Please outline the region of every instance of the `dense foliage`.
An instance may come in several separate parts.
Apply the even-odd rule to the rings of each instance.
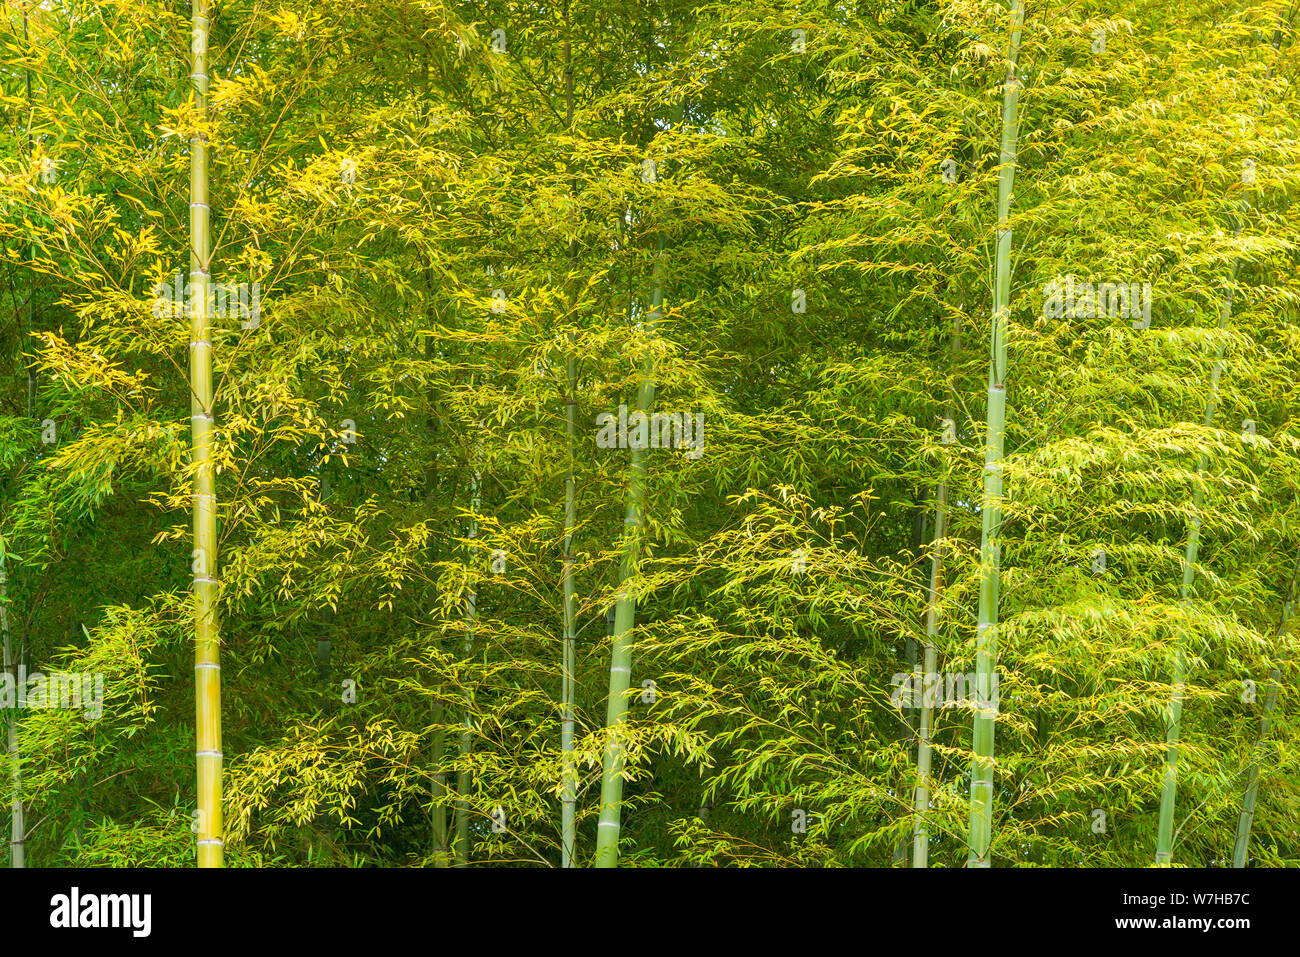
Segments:
[[[608,810],[622,866],[910,865],[922,817],[931,867],[967,864],[974,707],[941,699],[928,714],[932,789],[917,811],[921,703],[898,691],[931,650],[943,683],[976,671],[990,343],[997,267],[1009,269],[1005,451],[998,554],[997,705],[991,860],[995,866],[1149,866],[1155,862],[1171,715],[1178,706],[1174,864],[1230,865],[1252,779],[1251,863],[1269,867],[1300,862],[1300,662],[1286,612],[1297,569],[1300,468],[1300,120],[1293,2],[1026,2],[1016,65],[1008,76],[1009,4],[992,0],[560,0],[554,3],[433,0],[225,0],[211,9],[208,105],[197,110],[191,88],[191,10],[150,0],[5,0],[0,36],[0,550],[9,670],[102,675],[102,708],[8,707],[0,796],[21,805],[28,865],[189,865],[194,861],[195,755],[190,329],[175,284],[190,268],[191,137],[207,137],[214,280],[228,286],[213,323],[226,863],[235,866],[561,864],[561,802],[574,775],[574,865],[592,864],[611,777],[625,781]],[[1007,85],[1019,90],[1009,259],[997,251]],[[637,408],[680,416],[689,432],[637,450]],[[1121,283],[1136,296],[1090,307],[1082,283]],[[562,733],[572,686],[573,740]]]

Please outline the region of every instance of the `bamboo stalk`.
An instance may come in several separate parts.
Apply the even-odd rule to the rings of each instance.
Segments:
[[[571,354],[566,361],[566,437],[568,445],[568,473],[566,477],[563,552],[563,626],[561,714],[562,787],[561,828],[561,866],[572,867],[576,843],[576,769],[574,756],[575,640],[576,599],[573,572],[573,536],[576,523],[576,493],[574,469],[574,449],[576,442],[576,416],[575,393],[577,382],[576,361]]]
[[[445,718],[445,706],[441,699],[436,697],[430,711],[432,728],[430,785],[431,789],[431,829],[434,847],[433,859],[435,868],[447,868],[451,862],[447,799],[448,793],[446,772],[443,767],[446,753],[445,733],[441,727]],[[431,262],[424,267],[424,281],[426,302],[425,319],[430,331],[425,335],[424,358],[431,368],[438,357],[432,330],[435,321],[433,268]],[[431,460],[426,466],[424,476],[425,506],[428,514],[433,514],[434,502],[435,468]],[[429,59],[427,47],[422,54],[422,87],[425,99],[429,100]],[[437,433],[437,420],[431,408],[426,418],[426,429],[432,441]],[[427,121],[429,113],[426,105],[423,117]]]
[[[631,449],[627,502],[624,523],[625,540],[620,572],[612,647],[606,727],[609,736],[604,753],[595,867],[608,868],[617,866],[623,784],[624,757],[620,736],[628,705],[626,693],[630,685],[635,602],[631,584],[637,573],[641,537],[644,525],[643,508],[647,468],[646,449]],[[665,243],[662,233],[658,238],[650,310],[646,325],[648,334],[656,329],[661,315],[663,295],[663,251]],[[648,415],[654,399],[655,387],[651,360],[647,357],[643,369],[643,377],[638,393],[637,411]]]
[[[431,710],[432,740],[430,761],[432,768],[430,777],[432,816],[431,825],[434,847],[434,867],[447,868],[451,860],[449,837],[447,798],[448,794],[447,775],[444,766],[446,751],[445,733],[442,727],[445,717],[445,706],[441,699],[435,697]],[[428,467],[425,475],[426,507],[432,510],[434,481],[433,468]],[[432,336],[426,340],[426,358],[433,359]],[[430,414],[427,428],[433,429],[434,417]]]
[[[473,690],[467,686],[465,707],[458,740],[459,755],[462,765],[457,774],[455,809],[455,833],[453,847],[454,867],[464,867],[469,865],[471,847],[469,828],[469,792],[471,785],[471,773],[466,763],[472,751],[472,724]],[[473,576],[476,572],[477,546],[470,545],[471,583],[467,591],[464,615],[465,631],[463,651],[467,661],[473,650],[473,632],[477,619],[476,590],[473,586]],[[480,489],[481,475],[475,470],[471,483],[471,516],[468,536],[472,541],[478,538],[477,516],[481,501]]]
[[[913,868],[928,868],[928,831],[925,820],[928,813],[931,791],[933,698],[924,693],[924,677],[938,672],[936,643],[939,619],[939,604],[943,588],[944,553],[948,514],[948,481],[945,473],[936,487],[932,541],[930,578],[926,610],[926,637],[923,653],[923,682],[918,734],[917,767],[917,783],[914,794]],[[961,347],[962,338],[959,327],[952,333],[949,352],[954,364]],[[955,409],[951,388],[944,415],[945,420],[953,420]]]
[[[322,613],[322,622],[318,633],[316,647],[316,667],[317,679],[320,684],[322,699],[322,710],[328,713],[334,711],[334,704],[337,699],[332,693],[330,680],[332,647],[330,632],[334,617],[333,611],[327,606]],[[329,477],[330,464],[322,463],[319,484],[321,505],[327,508],[331,493]]]
[[[15,706],[7,718],[7,750],[10,767],[11,793],[10,868],[25,868],[25,817],[21,786],[20,752],[18,742],[18,710]],[[8,609],[8,597],[5,546],[0,538],[0,629],[3,639],[3,667],[16,688],[18,680],[17,661],[13,652]]]
[[[1003,488],[1002,462],[1004,449],[1006,402],[1006,328],[1010,305],[1012,232],[1009,222],[1018,147],[1018,102],[1021,83],[1016,75],[1024,13],[1022,0],[1010,0],[1011,27],[1005,80],[998,199],[998,240],[995,293],[992,319],[985,464],[982,503],[982,529],[980,559],[980,590],[976,648],[977,697],[981,700],[974,719],[971,782],[968,867],[988,867],[994,797],[994,737],[995,713],[988,707],[997,655],[997,644],[1001,519]]]
[[[1280,668],[1276,666],[1271,669],[1260,722],[1260,731],[1253,752],[1252,760],[1247,768],[1247,776],[1234,846],[1233,868],[1244,868],[1247,864],[1249,843],[1257,799],[1259,768],[1277,699],[1281,674]],[[1279,645],[1284,638],[1297,595],[1297,585],[1300,574],[1300,558],[1298,558],[1293,570],[1276,635]],[[1278,24],[1272,36],[1271,44],[1275,54],[1279,54],[1285,18],[1279,11]],[[1271,77],[1274,69],[1271,65],[1265,72],[1266,79]]]
[[[19,747],[19,712],[16,707],[8,717],[6,746],[10,762],[12,795],[11,800],[10,868],[25,868],[25,817],[22,792],[21,755]],[[14,655],[11,640],[8,610],[7,576],[4,543],[0,539],[0,624],[3,628],[3,666],[17,687],[17,661]],[[26,138],[26,154],[29,161],[33,151],[31,69],[25,68],[25,88],[28,111]],[[27,415],[29,419],[36,419],[35,403],[37,387],[34,364],[27,363]],[[25,331],[29,340],[33,330],[33,303],[35,292],[34,276],[24,304]],[[28,11],[24,8],[22,21],[24,47],[28,42]],[[34,248],[29,244],[28,251],[29,262],[35,258]]]
[[[935,498],[935,520],[928,602],[926,612],[926,639],[923,656],[923,680],[917,763],[918,782],[914,794],[913,868],[924,868],[928,866],[928,832],[925,821],[930,801],[932,754],[931,739],[933,720],[933,698],[924,694],[924,677],[937,672],[937,655],[935,641],[938,630],[938,602],[942,587],[943,551],[948,509],[948,486],[945,478],[938,485]]]
[[[441,701],[435,701],[432,710],[431,720],[435,729],[432,746],[431,761],[434,770],[431,776],[431,795],[433,808],[432,825],[434,844],[434,859],[435,867],[446,868],[449,862],[448,819],[446,800],[447,791],[446,772],[441,769],[445,758],[445,739],[440,726],[445,719],[444,706]]]
[[[29,162],[33,151],[32,124],[32,100],[31,71],[29,67],[24,69],[25,77],[25,89],[28,112],[26,138],[26,153]],[[34,363],[27,363],[27,417],[35,420],[36,396],[37,391],[36,368]],[[26,332],[29,342],[33,329],[33,303],[35,292],[35,277],[28,291],[25,304],[25,320]],[[28,42],[28,10],[24,8],[22,21],[24,48]],[[35,258],[34,245],[28,244],[29,261]]]
[[[1166,730],[1166,755],[1157,836],[1156,865],[1172,863],[1179,758],[1181,745],[1181,718],[1187,674],[1186,650],[1182,629],[1175,643],[1173,677]],[[1201,515],[1204,503],[1204,488],[1200,482],[1208,466],[1208,454],[1202,453],[1198,460],[1197,471],[1198,485],[1193,497],[1193,515],[1184,554],[1180,598],[1184,608],[1190,602],[1195,582],[1195,564],[1197,560],[1201,535]],[[1218,387],[1223,367],[1224,345],[1220,343],[1212,370],[1203,423],[1207,428],[1212,426],[1217,405]],[[1225,329],[1231,316],[1233,301],[1233,289],[1230,283],[1221,306],[1218,330]],[[1234,260],[1230,277],[1235,281],[1238,263]]]
[[[219,636],[217,609],[217,552],[215,475],[211,445],[214,406],[211,333],[208,315],[211,253],[207,139],[201,128],[191,138],[191,199],[190,208],[191,261],[189,301],[192,313],[192,337],[190,353],[192,457],[195,465],[193,518],[194,532],[193,588],[196,606],[195,682],[196,692],[196,751],[198,798],[198,867],[223,867],[222,775]],[[196,123],[207,123],[207,51],[209,35],[209,0],[193,0],[192,71]]]
[[[561,867],[573,868],[576,845],[576,807],[577,779],[574,753],[576,648],[575,643],[576,594],[573,573],[573,537],[576,524],[576,493],[575,468],[577,364],[571,350],[566,359],[565,410],[567,467],[565,494],[562,566],[563,615],[561,713]],[[570,11],[569,1],[565,0],[563,16],[566,31],[565,46],[565,63],[566,129],[572,135],[574,112],[574,95]],[[575,252],[572,241],[568,251],[570,262]],[[574,344],[570,336],[570,351]]]
[[[919,746],[919,719],[914,718],[908,708],[900,717],[899,742],[910,759],[914,743]],[[923,501],[918,501],[913,513],[912,532],[910,544],[910,553],[915,556],[926,541],[927,512]],[[912,841],[906,834],[899,838],[895,845],[892,864],[898,867],[907,867]],[[905,640],[905,657],[908,675],[915,674],[918,658],[918,643],[910,633]],[[901,795],[903,790],[902,781],[905,771],[901,770],[897,792]]]
[[[1263,758],[1263,752],[1278,697],[1281,669],[1276,666],[1271,669],[1260,722],[1260,731],[1247,772],[1247,776],[1234,847],[1233,868],[1245,868],[1247,861],[1249,843],[1257,799],[1259,768]],[[1280,644],[1284,636],[1297,599],[1297,585],[1300,581],[1300,558],[1293,567],[1287,598],[1284,604],[1276,634]]]

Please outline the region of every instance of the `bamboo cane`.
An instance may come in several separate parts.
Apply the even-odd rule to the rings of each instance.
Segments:
[[[1260,731],[1247,772],[1247,777],[1234,847],[1233,868],[1244,868],[1247,864],[1249,843],[1257,799],[1259,767],[1263,757],[1263,748],[1270,728],[1272,715],[1277,701],[1281,672],[1278,666],[1271,668],[1260,723]],[[1300,558],[1298,558],[1293,570],[1276,635],[1279,643],[1283,640],[1295,603],[1298,578],[1300,574]],[[1275,54],[1279,54],[1285,17],[1279,12],[1278,25],[1273,34],[1271,44]],[[1266,72],[1266,78],[1272,77],[1273,69],[1271,65]]]
[[[577,364],[572,352],[566,358],[565,404],[567,468],[565,491],[562,568],[563,616],[561,714],[562,785],[561,790],[561,867],[573,867],[576,845],[576,807],[577,779],[574,753],[576,648],[575,641],[576,596],[573,569],[573,538],[576,525],[576,492],[575,469]],[[566,130],[571,134],[573,129],[574,109],[570,6],[567,0],[562,11],[566,31],[565,60]],[[574,253],[574,244],[570,243],[568,253],[571,261]],[[574,347],[570,337],[570,350]]]
[[[1173,677],[1166,729],[1166,748],[1165,769],[1158,823],[1156,865],[1172,863],[1179,755],[1181,746],[1181,718],[1187,673],[1186,650],[1181,630],[1175,645]],[[1199,483],[1193,497],[1193,515],[1184,554],[1180,599],[1184,608],[1190,602],[1195,582],[1195,568],[1201,535],[1201,515],[1204,503],[1204,487]],[[1217,406],[1218,386],[1222,372],[1224,347],[1220,342],[1211,374],[1210,385],[1203,420],[1205,427],[1212,427]],[[1224,329],[1230,320],[1233,302],[1233,289],[1230,283],[1221,306],[1218,330]],[[1199,456],[1196,475],[1200,480],[1208,467],[1208,455],[1203,453]],[[1234,259],[1231,276],[1234,282],[1237,274],[1237,263]]]
[[[595,864],[599,869],[617,866],[623,784],[624,757],[620,735],[628,705],[626,693],[630,685],[633,629],[635,616],[635,600],[631,584],[637,572],[641,536],[644,528],[643,509],[647,465],[645,448],[631,449],[627,502],[624,523],[625,538],[615,612],[615,626],[612,641],[610,675],[606,722],[608,737],[604,754]],[[665,241],[660,233],[653,275],[653,289],[646,329],[649,334],[656,329],[661,315],[663,295],[663,252]],[[637,410],[648,416],[655,392],[652,364],[647,357],[638,394]]]
[[[1021,83],[1016,74],[1024,13],[1022,0],[1010,0],[1011,29],[1004,86],[1003,118],[998,197],[998,240],[995,293],[992,316],[991,349],[982,512],[983,519],[980,556],[980,589],[976,652],[976,681],[980,703],[974,719],[970,809],[968,867],[988,867],[994,797],[994,710],[987,705],[991,697],[992,677],[996,667],[1000,554],[1001,508],[1003,492],[1002,462],[1004,447],[1006,404],[1006,333],[1011,290],[1011,260],[1012,232],[1009,221],[1018,146],[1018,102]]]
[[[16,707],[8,717],[6,745],[10,761],[12,794],[11,813],[10,867],[25,868],[25,817],[22,792],[21,755],[19,748],[19,713]],[[16,685],[18,676],[17,663],[12,648],[8,613],[7,574],[5,563],[4,544],[0,539],[0,623],[3,627],[3,644],[4,668]],[[28,113],[26,140],[26,152],[29,160],[33,151],[31,69],[27,68],[25,72],[25,88]],[[35,364],[27,363],[27,417],[36,420],[36,389]],[[33,303],[35,288],[34,281],[25,298],[24,312],[26,334],[30,338],[33,328]],[[28,11],[24,9],[22,21],[24,46],[28,41]],[[34,250],[30,245],[28,249],[29,260],[34,259]]]
[[[1259,778],[1259,768],[1263,758],[1263,752],[1277,700],[1281,673],[1280,668],[1276,666],[1269,671],[1269,683],[1265,696],[1260,723],[1260,731],[1247,772],[1247,777],[1234,847],[1233,868],[1242,868],[1246,866],[1250,836],[1255,812]],[[1287,596],[1276,633],[1279,643],[1285,635],[1297,596],[1297,585],[1300,581],[1300,558],[1293,568]]]
[[[925,819],[928,814],[931,790],[933,697],[925,693],[925,676],[937,673],[937,656],[936,643],[939,619],[939,604],[943,588],[943,574],[948,512],[948,484],[946,473],[936,487],[930,577],[926,610],[926,637],[923,653],[923,682],[918,734],[917,767],[918,776],[914,795],[913,868],[928,867],[928,831]],[[959,325],[951,335],[950,351],[954,364],[961,347],[962,338]],[[952,421],[955,413],[951,388],[944,416],[945,420]]]
[[[574,448],[576,441],[576,418],[575,393],[577,381],[575,358],[569,356],[566,363],[566,437],[568,445],[568,473],[566,477],[563,552],[563,627],[561,713],[562,789],[561,824],[561,867],[572,867],[576,843],[576,795],[577,785],[574,752],[575,714],[574,710],[576,649],[575,644],[576,599],[573,572],[573,536],[576,523],[576,492],[574,470]]]
[[[10,766],[11,794],[10,863],[11,868],[25,868],[25,818],[21,787],[20,753],[18,743],[18,711],[15,707],[8,716],[7,727],[7,749]],[[8,609],[8,597],[5,546],[0,538],[0,629],[3,639],[3,667],[17,689],[18,676],[16,658],[13,652]]]
[[[459,754],[462,764],[457,774],[455,809],[455,833],[453,847],[454,867],[464,867],[469,865],[471,849],[469,829],[469,792],[471,785],[471,773],[466,763],[472,750],[472,720],[473,690],[467,687],[464,713],[459,734]],[[464,614],[465,634],[463,650],[467,661],[473,650],[473,632],[477,619],[476,592],[472,580],[467,591]],[[481,475],[475,470],[471,482],[471,516],[468,536],[472,541],[478,538],[477,516],[481,501],[480,491]],[[474,567],[478,552],[476,545],[470,545],[471,566]]]
[[[899,743],[910,759],[914,742],[919,747],[919,718],[914,718],[909,707],[905,714],[900,717]],[[926,540],[928,516],[923,502],[918,501],[913,516],[910,553],[916,555]],[[896,841],[892,864],[897,867],[907,867],[909,853],[913,842],[909,834],[904,834]],[[910,633],[905,640],[905,657],[908,675],[915,674],[918,658],[918,644]],[[900,782],[897,793],[902,794],[901,777],[906,772],[900,771]],[[914,706],[914,701],[909,703]]]
[[[194,527],[193,585],[196,607],[195,681],[196,691],[196,755],[198,786],[198,825],[197,858],[199,867],[223,867],[222,774],[219,638],[217,610],[217,550],[215,476],[211,444],[214,416],[211,332],[208,315],[211,255],[207,140],[201,126],[191,138],[191,197],[190,208],[191,262],[189,300],[192,312],[190,353],[192,457],[195,466],[193,519]],[[192,73],[196,120],[200,125],[207,121],[209,0],[193,0]]]

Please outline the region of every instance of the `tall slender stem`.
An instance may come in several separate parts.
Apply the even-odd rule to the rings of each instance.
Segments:
[[[574,448],[576,441],[576,414],[575,393],[577,381],[575,358],[570,354],[566,363],[566,431],[568,459],[568,473],[566,477],[563,552],[563,648],[561,709],[562,790],[561,849],[562,867],[572,867],[576,843],[576,796],[577,784],[574,751],[575,711],[574,707],[575,633],[576,601],[573,573],[573,536],[576,523],[576,494],[574,468]]]
[[[15,707],[8,716],[6,747],[9,755],[12,793],[11,812],[10,867],[25,868],[25,817],[22,793],[21,756],[19,748],[19,712]],[[7,574],[5,564],[4,542],[0,539],[0,624],[3,628],[3,667],[17,686],[17,661],[13,653],[8,611]],[[31,71],[28,67],[25,71],[25,88],[28,111],[26,138],[26,154],[29,160],[33,151]],[[36,419],[36,381],[34,364],[27,363],[27,417]],[[30,339],[33,327],[33,303],[35,292],[35,277],[33,276],[25,299],[24,312],[26,336]],[[24,46],[28,41],[28,12],[24,8],[22,24]],[[28,252],[29,260],[34,259],[34,249],[29,245]]]
[[[442,726],[445,719],[445,706],[441,698],[435,697],[431,710],[432,739],[431,752],[431,780],[432,828],[435,867],[446,868],[450,862],[450,854],[447,797],[447,775],[443,766],[446,754],[446,737]],[[425,502],[427,511],[432,514],[435,478],[433,465],[429,464],[425,471]],[[426,338],[425,357],[431,364],[435,357],[433,337],[430,333]],[[426,428],[432,434],[436,428],[436,418],[431,412],[426,421]],[[426,292],[432,296],[432,282],[430,271],[426,269]],[[425,314],[431,318],[429,309]]]
[[[576,803],[577,781],[574,756],[576,651],[575,642],[576,595],[573,573],[573,538],[576,525],[576,493],[575,468],[577,364],[570,336],[570,353],[566,359],[565,407],[567,468],[565,492],[562,568],[563,614],[561,717],[562,786],[561,799],[561,867],[573,867],[576,844]],[[566,127],[569,134],[573,131],[574,101],[571,30],[569,4],[566,0],[563,10],[565,29],[565,65]],[[568,254],[571,261],[574,253],[574,244],[570,243]]]
[[[441,729],[442,723],[445,719],[445,709],[443,703],[439,700],[432,705],[431,722],[435,730],[431,750],[431,762],[433,769],[431,777],[432,821],[435,866],[445,868],[449,862],[449,857],[446,772],[442,768],[445,757],[445,737]]]
[[[223,867],[222,774],[219,636],[217,609],[217,548],[215,474],[211,443],[214,422],[213,359],[209,314],[211,252],[207,138],[202,126],[207,122],[209,0],[193,0],[192,74],[197,130],[191,138],[191,191],[190,214],[191,258],[189,301],[192,317],[190,352],[192,457],[195,466],[193,520],[194,531],[193,586],[196,608],[195,682],[196,690],[196,751],[198,798],[198,827],[197,858],[199,867]]]
[[[1247,776],[1234,846],[1233,868],[1244,868],[1247,864],[1249,843],[1257,799],[1259,768],[1277,699],[1281,674],[1279,666],[1274,666],[1269,672],[1269,684],[1265,696],[1260,724],[1260,731],[1247,772]],[[1293,569],[1276,635],[1279,645],[1284,640],[1297,595],[1297,585],[1300,580],[1300,557],[1298,557]],[[1277,24],[1271,42],[1275,54],[1279,54],[1285,18],[1280,11]],[[1274,69],[1271,65],[1265,72],[1266,78],[1271,78]]]
[[[627,691],[630,685],[635,602],[632,585],[638,569],[640,542],[644,526],[643,509],[647,465],[645,448],[633,448],[630,453],[628,495],[624,523],[624,545],[616,604],[606,722],[608,737],[604,754],[595,866],[601,869],[617,866],[623,786],[624,756],[620,734],[627,710]],[[665,241],[660,233],[654,267],[651,307],[646,325],[647,333],[654,333],[661,315],[663,294],[663,252]],[[648,416],[655,390],[651,360],[646,358],[636,410]]]
[[[446,736],[442,726],[445,719],[445,705],[440,697],[435,696],[430,715],[432,729],[430,786],[431,784],[431,826],[434,849],[434,867],[445,868],[450,864],[447,775],[443,766],[446,754]],[[435,316],[434,299],[435,288],[432,261],[424,267],[425,307],[425,318],[428,330],[424,338],[424,358],[431,369],[437,358],[434,333]],[[435,466],[431,457],[426,464],[424,479],[426,513],[432,515],[434,510]],[[421,78],[425,104],[423,116],[427,123],[430,114],[429,71],[429,55],[427,47],[423,50],[421,64]],[[430,438],[430,449],[436,447],[437,418],[431,408],[426,418],[426,431]]]
[[[946,472],[936,486],[930,576],[925,617],[926,637],[923,653],[922,694],[918,733],[917,766],[917,783],[914,794],[913,868],[928,867],[928,848],[929,836],[925,819],[928,813],[931,791],[932,745],[934,700],[932,695],[926,693],[925,682],[938,671],[936,642],[939,622],[939,605],[942,594],[948,512],[948,483]],[[962,338],[959,326],[952,333],[949,352],[954,366],[961,348]],[[945,421],[953,421],[955,407],[951,388],[944,415]]]
[[[1173,677],[1166,729],[1166,757],[1158,826],[1156,860],[1157,865],[1170,863],[1173,857],[1178,769],[1181,744],[1181,718],[1187,674],[1187,667],[1184,629],[1180,629],[1174,648]],[[1200,483],[1208,466],[1208,454],[1202,453],[1198,458],[1197,472],[1198,484],[1193,497],[1193,513],[1184,554],[1180,599],[1184,609],[1191,600],[1195,582],[1195,564],[1197,560],[1201,535],[1201,516],[1204,503],[1204,486]],[[1224,347],[1221,341],[1212,367],[1209,391],[1202,423],[1208,428],[1213,425],[1217,402],[1219,381],[1222,373]],[[1231,316],[1233,301],[1233,288],[1230,282],[1222,303],[1218,328],[1224,330]],[[1234,259],[1231,276],[1235,282],[1238,265]]]
[[[977,708],[974,720],[974,751],[971,772],[968,867],[989,867],[994,797],[994,738],[996,710],[991,705],[994,672],[996,668],[1000,558],[1007,367],[1006,338],[1010,304],[1012,231],[1009,224],[1018,146],[1018,100],[1022,84],[1016,74],[1024,13],[1022,0],[1010,0],[1011,29],[1005,78],[998,199],[998,237],[995,292],[992,314],[991,353],[986,434],[986,460],[983,485],[979,607],[976,647]]]
[[[925,543],[928,517],[924,500],[918,501],[913,512],[912,533],[910,544],[910,554],[916,555]],[[900,718],[899,742],[910,759],[914,743],[919,746],[919,719],[914,718],[909,708]],[[893,858],[893,866],[908,867],[908,856],[912,842],[909,835],[904,834],[896,841]],[[905,658],[909,676],[916,672],[918,660],[918,643],[910,633],[905,640]],[[899,769],[900,781],[897,793],[902,794],[902,780],[906,773],[906,769]]]
[[[1277,700],[1281,674],[1280,667],[1274,666],[1269,673],[1269,682],[1264,701],[1260,723],[1260,731],[1247,772],[1242,804],[1234,846],[1233,868],[1244,868],[1247,862],[1249,841],[1255,812],[1259,778],[1259,768],[1263,758],[1263,752]],[[1293,568],[1287,595],[1276,634],[1280,644],[1285,634],[1297,599],[1297,586],[1300,581],[1300,558]]]
[[[31,69],[25,68],[25,89],[28,112],[26,138],[26,153],[29,162],[33,151],[32,124],[33,107],[32,102]],[[34,363],[27,363],[27,416],[33,420],[36,416],[36,394],[37,390],[36,369]],[[33,328],[33,304],[35,293],[35,278],[34,274],[25,299],[25,330],[29,341]],[[28,11],[24,9],[22,21],[24,47],[28,42]],[[34,246],[28,245],[29,260],[34,260],[35,256]]]
[[[455,830],[453,857],[457,867],[467,866],[470,858],[469,811],[470,770],[466,763],[472,750],[472,728],[473,688],[465,688],[465,707],[459,734],[459,755],[462,765],[457,775],[455,810]],[[473,635],[477,620],[476,591],[474,584],[478,551],[477,546],[470,545],[471,579],[467,592],[464,614],[465,632],[463,652],[467,661],[473,650]],[[481,501],[480,491],[481,474],[474,470],[471,482],[471,516],[468,536],[472,541],[478,538],[477,516]],[[477,469],[477,462],[472,466]]]
[[[15,868],[25,868],[25,819],[21,785],[20,755],[18,743],[18,711],[16,707],[10,710],[7,723],[7,749],[10,768],[11,796],[10,867]],[[8,593],[4,539],[0,539],[0,629],[3,639],[3,666],[13,685],[17,689],[19,677],[16,657],[13,650],[8,609]]]

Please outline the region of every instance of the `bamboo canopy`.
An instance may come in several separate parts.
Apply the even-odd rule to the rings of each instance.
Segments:
[[[1300,668],[1294,610],[1300,475],[1300,97],[1294,0],[1223,3],[733,4],[661,3],[228,5],[13,0],[0,23],[0,498],[0,845],[11,867],[651,868],[1286,868],[1300,862]]]

